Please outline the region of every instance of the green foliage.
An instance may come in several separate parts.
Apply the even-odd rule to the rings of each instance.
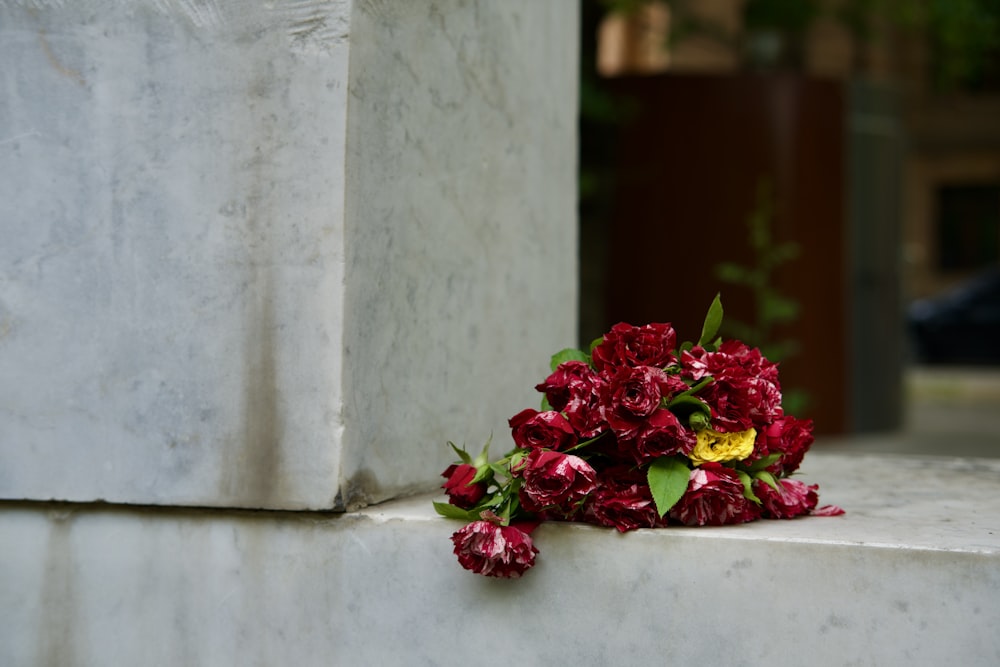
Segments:
[[[761,502],[759,498],[752,492],[752,479],[749,474],[740,470],[735,470],[744,487],[744,497],[753,502],[760,504]]]
[[[559,365],[568,361],[580,361],[589,364],[590,360],[589,356],[581,350],[572,348],[566,348],[552,355],[550,362],[550,368],[553,372],[557,369]]]
[[[795,321],[800,313],[799,303],[779,291],[773,284],[773,276],[776,270],[799,256],[799,245],[793,242],[776,243],[773,237],[774,198],[769,181],[762,181],[758,187],[756,207],[747,219],[748,243],[753,260],[746,265],[729,262],[719,263],[715,268],[716,277],[723,282],[744,287],[751,292],[754,308],[753,320],[749,322],[729,319],[725,326],[729,337],[741,340],[749,345],[758,347],[769,360],[779,362],[797,354],[800,349],[799,341],[789,338],[775,338],[775,327]],[[808,394],[798,389],[785,390],[782,405],[789,414],[799,414],[808,404]]]
[[[765,470],[763,470],[756,473],[754,477],[763,481],[776,491],[780,493],[783,491],[779,486],[777,479],[773,474]]]
[[[819,8],[815,0],[747,0],[743,8],[743,18],[745,27],[749,29],[756,29],[767,28],[797,33],[804,32],[819,13]]]
[[[678,502],[687,489],[690,477],[690,469],[681,459],[673,457],[660,457],[651,463],[647,471],[647,478],[651,493],[659,514],[662,517]]]
[[[995,0],[931,0],[920,3],[902,3],[909,8],[911,21],[919,28],[928,31],[933,52],[932,71],[934,84],[940,89],[948,89],[964,85],[975,85],[976,80],[983,75],[1000,48],[1000,4]]]
[[[477,520],[479,517],[477,511],[471,510],[465,510],[448,503],[434,501],[433,505],[438,514],[446,518],[463,520],[468,522]]]
[[[775,243],[772,232],[773,212],[773,195],[769,183],[765,181],[758,188],[756,207],[747,221],[749,247],[752,254],[752,263],[745,265],[729,262],[720,263],[715,268],[716,277],[723,282],[744,287],[751,292],[754,304],[754,319],[750,322],[729,319],[726,327],[731,337],[739,339],[750,345],[760,347],[767,358],[773,361],[780,361],[796,353],[799,348],[798,342],[790,339],[774,340],[774,327],[795,321],[800,313],[799,303],[781,293],[773,286],[773,274],[780,267],[798,256],[800,247],[794,242]]]
[[[717,293],[710,307],[705,319],[701,335],[698,344],[704,347],[709,345],[716,336],[722,323],[724,311],[721,302],[721,296]]]
[[[860,41],[868,41],[875,37],[873,25],[889,25],[923,34],[932,49],[930,62],[932,82],[938,90],[949,90],[962,87],[975,88],[978,81],[988,74],[991,67],[996,67],[997,56],[1000,51],[1000,3],[995,0],[846,0],[834,13]]]
[[[467,464],[472,464],[472,459],[470,455],[465,451],[464,447],[461,449],[456,446],[452,441],[448,441],[448,445],[454,450],[459,457],[462,463]]]

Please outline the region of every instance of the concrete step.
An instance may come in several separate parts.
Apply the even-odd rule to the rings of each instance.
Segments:
[[[491,580],[462,570],[453,557],[449,537],[462,524],[435,516],[428,496],[389,503],[348,514],[202,511],[95,506],[7,504],[0,518],[0,544],[4,544],[0,581],[0,665],[448,665],[493,664],[544,665],[1000,665],[1000,462],[996,460],[811,454],[806,458],[802,480],[820,484],[820,500],[845,507],[846,516],[759,522],[733,527],[642,530],[624,534],[585,525],[543,524],[533,535],[540,552],[536,567],[519,580]]]

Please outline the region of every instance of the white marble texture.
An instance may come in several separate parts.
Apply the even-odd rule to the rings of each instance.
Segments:
[[[342,388],[340,384],[344,265],[342,220],[348,47],[344,31],[321,42],[295,40],[293,17],[256,5],[237,12],[237,3],[89,2],[0,3],[0,218],[0,497],[156,503],[301,507],[332,504]],[[348,3],[330,3],[328,19],[346,30]]]
[[[446,439],[478,445],[530,399],[550,353],[573,341],[575,302],[575,205],[576,3],[519,1],[283,0],[276,2],[144,0],[0,0],[0,325],[0,498],[295,509],[352,507],[433,485],[449,458]]]
[[[478,451],[493,432],[499,452],[512,447],[506,419],[540,400],[533,387],[547,375],[550,355],[576,342],[577,266],[576,195],[578,3],[573,0],[357,1],[351,31],[368,39],[352,39],[347,133],[346,280],[344,331],[344,411],[343,494],[347,505],[388,497],[385,488],[425,489],[455,457],[444,444],[449,439]]]
[[[0,543],[5,545],[0,577],[0,665],[247,664],[438,666],[512,662],[521,665],[942,665],[997,665],[1000,656],[1000,463],[996,461],[810,455],[806,460],[806,480],[821,484],[821,501],[843,505],[848,514],[718,528],[642,530],[626,534],[583,525],[543,524],[534,535],[541,552],[537,566],[518,581],[489,580],[461,570],[450,551],[449,535],[461,524],[434,516],[427,496],[338,515],[19,506],[8,507],[0,524]]]

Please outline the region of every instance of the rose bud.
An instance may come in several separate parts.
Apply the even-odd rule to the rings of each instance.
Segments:
[[[486,481],[472,482],[478,471],[473,465],[463,464],[450,465],[441,475],[448,479],[442,486],[449,498],[449,503],[463,509],[470,509],[485,496],[488,485]]]

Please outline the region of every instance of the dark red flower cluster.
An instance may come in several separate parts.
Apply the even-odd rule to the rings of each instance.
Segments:
[[[777,365],[765,359],[758,349],[752,348],[737,340],[723,342],[717,352],[710,352],[699,346],[682,354],[682,376],[694,381],[710,376],[713,380],[701,396],[712,407],[713,427],[722,432],[739,431],[766,425],[782,415],[780,385],[778,379]]]
[[[741,341],[708,342],[714,331],[697,344],[678,345],[675,331],[668,322],[637,326],[622,323],[615,325],[589,353],[564,350],[550,375],[535,388],[545,396],[541,410],[525,409],[508,420],[515,448],[497,463],[487,464],[484,454],[474,462],[462,450],[463,462],[447,468],[444,488],[452,505],[468,511],[465,515],[439,507],[444,515],[469,517],[472,522],[453,536],[458,561],[466,568],[488,576],[516,577],[533,564],[536,551],[527,533],[516,528],[517,520],[573,520],[614,528],[621,531],[672,525],[700,526],[742,523],[762,518],[787,519],[809,513],[830,515],[843,512],[835,507],[817,508],[817,488],[791,479],[813,441],[812,422],[783,414],[777,365]],[[505,483],[493,474],[506,471]]]

